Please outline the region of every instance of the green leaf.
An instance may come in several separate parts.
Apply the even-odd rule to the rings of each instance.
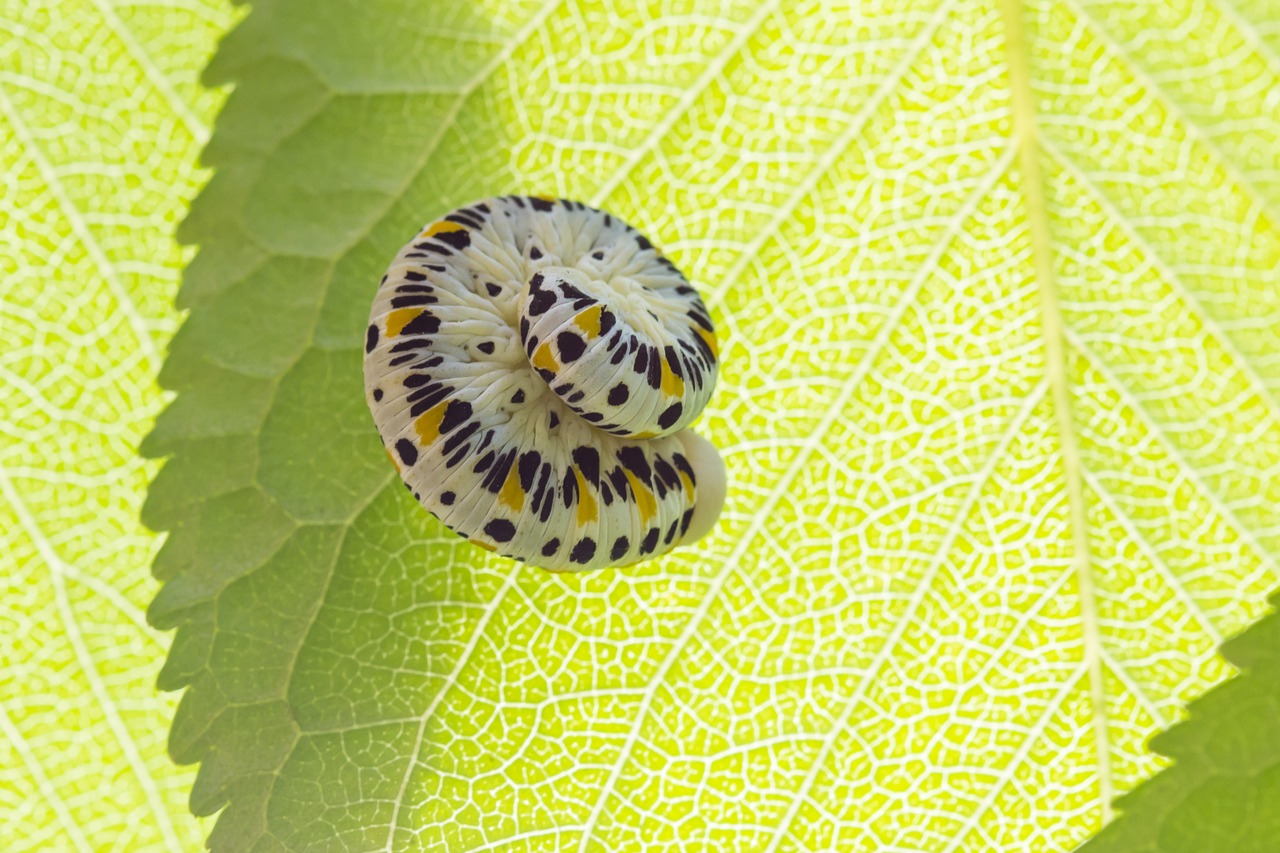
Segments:
[[[1117,802],[1122,815],[1079,851],[1083,853],[1181,853],[1208,849],[1248,853],[1273,853],[1280,840],[1280,695],[1280,614],[1274,613],[1222,647],[1222,654],[1245,672],[1189,705],[1189,719],[1154,738],[1149,745],[1175,763]]]
[[[175,243],[172,232],[206,175],[196,168],[196,155],[223,94],[200,87],[197,77],[221,33],[238,17],[223,0],[128,2],[121,0],[0,0],[0,314],[0,735],[0,836],[7,851],[196,850],[209,828],[192,818],[185,801],[195,773],[175,767],[165,750],[165,734],[177,703],[154,687],[168,638],[147,625],[143,609],[156,592],[147,570],[161,542],[137,521],[145,489],[159,465],[139,459],[136,451],[166,399],[155,381],[164,350],[181,317],[171,304],[188,254]]]
[[[171,534],[155,565],[164,583],[149,616],[178,632],[161,683],[186,690],[171,733],[176,759],[202,762],[191,805],[199,815],[223,809],[210,840],[215,850],[1068,850],[1108,819],[1110,800],[1162,766],[1142,743],[1230,669],[1214,652],[1221,637],[1260,615],[1280,576],[1280,261],[1276,6],[1243,0],[950,2],[639,4],[261,0],[215,58],[208,79],[236,84],[207,155],[218,174],[194,206],[184,236],[202,246],[181,292],[190,312],[162,376],[179,393],[145,449],[172,457],[155,482],[144,518]],[[558,194],[602,205],[647,232],[700,286],[724,339],[722,383],[699,427],[725,450],[732,487],[719,529],[696,547],[628,570],[559,577],[490,556],[435,525],[398,483],[371,425],[360,381],[362,330],[380,273],[415,228],[457,205],[509,191]]]

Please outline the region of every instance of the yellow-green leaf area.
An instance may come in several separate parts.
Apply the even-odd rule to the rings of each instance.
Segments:
[[[161,682],[187,688],[172,731],[176,758],[203,762],[191,802],[199,815],[222,810],[210,840],[215,850],[757,850],[1068,851],[1110,819],[1110,801],[1161,766],[1143,743],[1231,668],[1214,653],[1219,640],[1261,614],[1280,577],[1280,258],[1275,3],[963,0],[853,3],[490,3],[464,9],[400,0],[317,4],[262,0],[213,61],[210,80],[237,83],[207,154],[218,173],[194,207],[184,235],[202,246],[183,287],[192,315],[175,340],[164,378],[179,393],[146,448],[171,458],[154,485],[147,520],[172,533],[155,566],[164,583],[149,616],[178,633]],[[388,260],[420,224],[466,202],[509,191],[559,195],[603,206],[646,232],[701,288],[722,336],[721,386],[698,427],[724,449],[732,485],[720,527],[698,546],[629,570],[560,577],[489,556],[437,526],[395,480],[363,404],[359,362],[369,302]]]
[[[169,639],[146,624],[145,608],[157,589],[147,572],[161,540],[137,520],[147,485],[159,465],[140,459],[136,451],[166,399],[155,380],[167,343],[180,322],[173,303],[182,266],[190,256],[173,240],[173,230],[205,177],[195,161],[223,95],[198,85],[198,75],[223,31],[238,17],[222,0],[131,2],[109,0],[0,0],[0,305],[0,697],[0,836],[7,851],[173,851],[197,849],[209,829],[193,818],[185,801],[195,775],[166,755],[166,733],[177,702],[156,690],[155,679]]]

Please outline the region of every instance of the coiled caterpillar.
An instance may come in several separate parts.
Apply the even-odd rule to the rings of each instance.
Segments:
[[[581,571],[638,562],[700,538],[714,526],[726,494],[724,465],[714,445],[686,428],[702,411],[714,390],[718,365],[717,343],[709,313],[688,280],[641,233],[612,215],[575,201],[509,195],[465,206],[426,226],[393,260],[375,296],[366,335],[364,367],[366,397],[385,448],[411,493],[447,526],[480,546],[553,571]]]

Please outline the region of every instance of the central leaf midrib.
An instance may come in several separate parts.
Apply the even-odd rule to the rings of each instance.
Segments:
[[[1069,521],[1072,538],[1072,567],[1078,581],[1085,663],[1088,671],[1103,823],[1110,819],[1113,793],[1105,687],[1103,679],[1101,647],[1083,489],[1082,463],[1075,432],[1067,367],[1065,323],[1052,270],[1052,250],[1043,180],[1040,170],[1038,132],[1023,0],[1000,0],[1000,11],[1005,32],[1012,114],[1012,134],[1018,149],[1018,170],[1021,174],[1034,271],[1039,294],[1045,361],[1060,448],[1062,471],[1069,498]]]

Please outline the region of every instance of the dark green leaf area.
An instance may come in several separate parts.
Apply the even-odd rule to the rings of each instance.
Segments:
[[[509,578],[475,571],[487,555],[440,527],[403,488],[386,458],[364,400],[360,349],[369,306],[387,262],[421,224],[476,197],[513,191],[501,122],[472,92],[509,34],[497,33],[473,11],[453,5],[426,9],[415,0],[353,0],[320,4],[291,0],[258,0],[246,20],[224,40],[205,82],[236,84],[202,159],[216,170],[179,233],[184,241],[200,245],[177,301],[192,313],[172,344],[160,381],[178,394],[143,446],[145,455],[167,458],[143,509],[146,523],[169,534],[153,570],[164,583],[147,614],[155,626],[178,629],[158,684],[185,691],[169,739],[176,761],[201,763],[190,806],[200,816],[222,811],[208,842],[215,851],[385,849],[397,805],[423,743],[423,719],[451,677],[486,603]]]
[[[1174,760],[1174,764],[1116,802],[1120,815],[1077,853],[1275,853],[1280,850],[1280,613],[1274,613],[1222,646],[1223,655],[1242,670],[1241,674],[1190,704],[1188,719],[1150,740],[1152,749]],[[1280,604],[1279,593],[1271,598],[1273,605]]]

